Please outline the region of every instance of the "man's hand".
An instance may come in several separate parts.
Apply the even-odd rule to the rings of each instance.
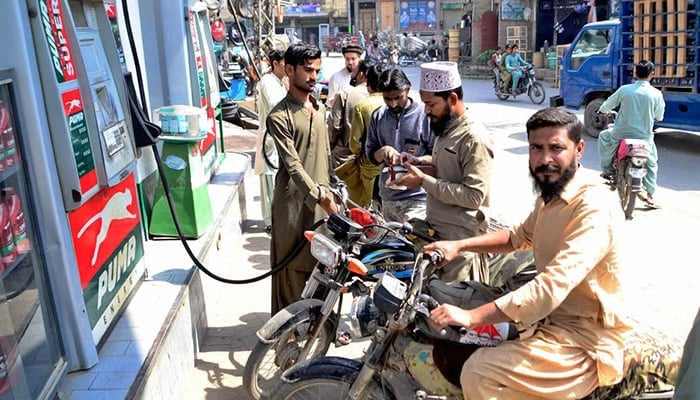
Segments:
[[[329,215],[336,214],[339,212],[338,205],[335,203],[334,196],[330,193],[322,194],[319,200],[319,206]]]
[[[402,186],[406,186],[410,189],[414,189],[422,185],[425,175],[420,169],[415,166],[407,163],[403,165],[408,169],[408,172],[401,177],[392,182],[392,185]]]
[[[431,311],[430,318],[432,322],[436,324],[440,329],[448,326],[456,326],[460,327],[471,328],[472,318],[470,310],[466,310],[450,304],[442,304]]]
[[[392,147],[387,145],[382,147],[374,153],[375,160],[379,162],[384,162],[388,166],[399,165],[401,161],[401,155],[397,150]]]
[[[454,240],[452,241],[439,241],[427,244],[423,249],[424,251],[433,250],[437,250],[441,251],[444,256],[444,261],[437,267],[440,267],[444,265],[455,258],[459,255],[460,251],[459,241]]]

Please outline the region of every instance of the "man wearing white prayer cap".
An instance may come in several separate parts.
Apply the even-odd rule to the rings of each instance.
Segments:
[[[427,191],[426,220],[436,231],[440,240],[457,240],[485,233],[488,225],[484,210],[488,206],[493,154],[490,137],[484,126],[471,115],[464,102],[461,77],[456,63],[443,61],[421,64],[420,95],[436,138],[431,161],[436,174],[432,177],[413,165],[406,165],[410,172],[396,182],[409,188],[421,186]],[[489,281],[488,268],[485,258],[480,254],[465,252],[440,269],[442,281],[467,280]]]

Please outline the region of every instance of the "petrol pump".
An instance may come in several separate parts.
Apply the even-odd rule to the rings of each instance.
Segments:
[[[216,158],[219,154],[216,144],[217,126],[216,117],[220,99],[217,70],[218,66],[215,54],[207,5],[201,1],[197,1],[187,10],[189,34],[188,46],[190,50],[190,67],[197,73],[189,75],[193,81],[193,99],[195,104],[205,109],[207,114],[208,123],[211,128],[208,132],[206,139],[200,142],[200,152],[203,158],[203,165],[207,173],[212,174],[216,166]]]
[[[33,38],[56,165],[76,259],[85,310],[88,317],[94,346],[98,344],[143,273],[143,240],[134,175],[136,149],[134,144],[121,62],[112,29],[101,0],[28,0]]]

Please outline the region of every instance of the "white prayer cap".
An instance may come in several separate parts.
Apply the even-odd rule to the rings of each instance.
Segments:
[[[441,92],[457,88],[462,86],[461,76],[460,75],[457,64],[454,62],[439,61],[422,64],[420,67],[421,71],[420,89],[429,92]]]

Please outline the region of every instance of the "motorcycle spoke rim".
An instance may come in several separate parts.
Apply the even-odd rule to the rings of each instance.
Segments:
[[[308,332],[309,326],[308,322],[304,324],[296,326],[294,330],[288,334],[282,336],[278,342],[267,352],[261,361],[257,372],[256,383],[261,392],[267,392],[276,385],[282,373],[300,361],[299,357],[308,339],[308,334],[298,332]],[[312,346],[309,352],[309,358],[313,358],[324,349],[322,345],[326,332],[322,331],[317,339],[310,345]]]
[[[336,399],[345,398],[345,397],[349,388],[346,384],[343,384],[336,381],[315,381],[299,387],[286,398],[291,398],[292,395],[294,399],[315,400],[324,400],[338,398]]]

